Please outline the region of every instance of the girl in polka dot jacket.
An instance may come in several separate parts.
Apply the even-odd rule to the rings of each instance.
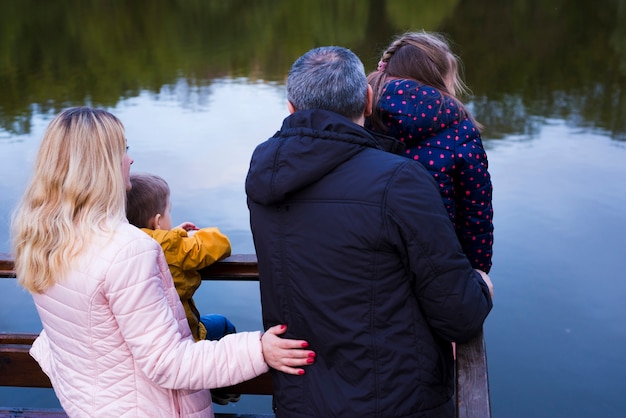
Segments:
[[[421,32],[410,32],[397,37],[384,52],[375,72],[368,75],[368,80],[374,91],[374,113],[367,119],[366,126],[373,130],[397,138],[406,145],[406,156],[420,162],[430,171],[439,187],[443,202],[454,224],[463,249],[474,268],[489,272],[492,263],[493,229],[492,187],[486,154],[482,144],[480,132],[482,126],[476,122],[457,97],[468,91],[459,74],[460,60],[452,52],[446,39],[440,34]]]

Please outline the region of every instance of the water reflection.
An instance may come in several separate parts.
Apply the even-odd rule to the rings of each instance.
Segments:
[[[240,80],[216,79],[211,86],[191,87],[183,80],[163,87],[159,93],[141,92],[135,97],[124,100],[110,110],[124,122],[130,148],[129,153],[134,159],[132,170],[158,173],[167,180],[172,191],[172,219],[188,220],[200,225],[209,226],[218,225],[232,238],[234,253],[254,253],[248,225],[248,214],[243,186],[251,155],[256,145],[274,134],[287,114],[284,89],[272,85]],[[30,168],[45,128],[53,113],[33,115],[29,122],[32,130],[30,135],[15,136],[15,141],[0,142],[0,155],[11,156],[0,167],[0,244],[0,253],[9,251],[8,221],[9,213],[23,190],[30,174]]]
[[[158,93],[164,85],[174,85],[181,79],[190,86],[209,87],[217,78],[243,78],[281,83],[293,59],[311,47],[326,44],[339,44],[351,48],[361,56],[369,70],[373,69],[380,51],[394,34],[410,29],[438,30],[450,34],[465,64],[467,80],[477,97],[476,116],[489,127],[491,137],[532,132],[538,116],[556,117],[609,131],[614,139],[624,140],[626,129],[625,77],[626,73],[626,6],[621,2],[606,0],[576,4],[563,0],[538,0],[503,3],[497,0],[484,0],[479,8],[470,1],[354,0],[305,0],[295,6],[289,0],[229,1],[197,1],[155,0],[148,3],[68,0],[42,5],[34,0],[4,2],[0,23],[0,127],[13,134],[28,134],[33,113],[55,112],[68,105],[87,103],[110,107],[146,91]]]

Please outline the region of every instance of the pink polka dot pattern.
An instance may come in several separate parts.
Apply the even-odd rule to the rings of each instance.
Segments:
[[[491,267],[493,240],[493,230],[492,185],[488,167],[488,162],[479,131],[467,115],[462,104],[442,94],[436,89],[412,80],[392,80],[386,86],[377,107],[381,114],[383,123],[387,130],[385,134],[392,136],[405,143],[406,147],[405,156],[424,165],[434,177],[439,187],[443,202],[455,227],[463,249],[474,267],[488,272]]]

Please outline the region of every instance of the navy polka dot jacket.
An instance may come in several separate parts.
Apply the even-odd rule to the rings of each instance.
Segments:
[[[405,156],[421,163],[426,167],[436,180],[445,206],[454,224],[461,244],[473,267],[489,272],[491,265],[493,238],[492,184],[488,170],[488,162],[479,131],[470,118],[466,115],[460,103],[440,93],[437,89],[412,80],[393,80],[387,83],[376,107],[386,130],[384,134],[394,137],[405,143],[406,147]],[[381,131],[375,127],[368,124],[370,129]]]

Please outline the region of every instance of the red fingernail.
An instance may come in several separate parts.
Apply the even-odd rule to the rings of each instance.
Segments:
[[[315,357],[316,355],[316,353],[314,352],[309,352],[308,355],[310,357]]]
[[[307,361],[308,364],[312,364],[314,362],[314,358],[308,358]]]
[[[283,324],[282,326],[281,324],[281,330],[284,330],[286,327],[287,326]]]
[[[302,345],[302,347],[306,347],[304,348],[308,347],[308,342],[303,342]]]
[[[305,371],[304,370],[300,370],[299,369],[298,374],[301,375],[305,374]]]

